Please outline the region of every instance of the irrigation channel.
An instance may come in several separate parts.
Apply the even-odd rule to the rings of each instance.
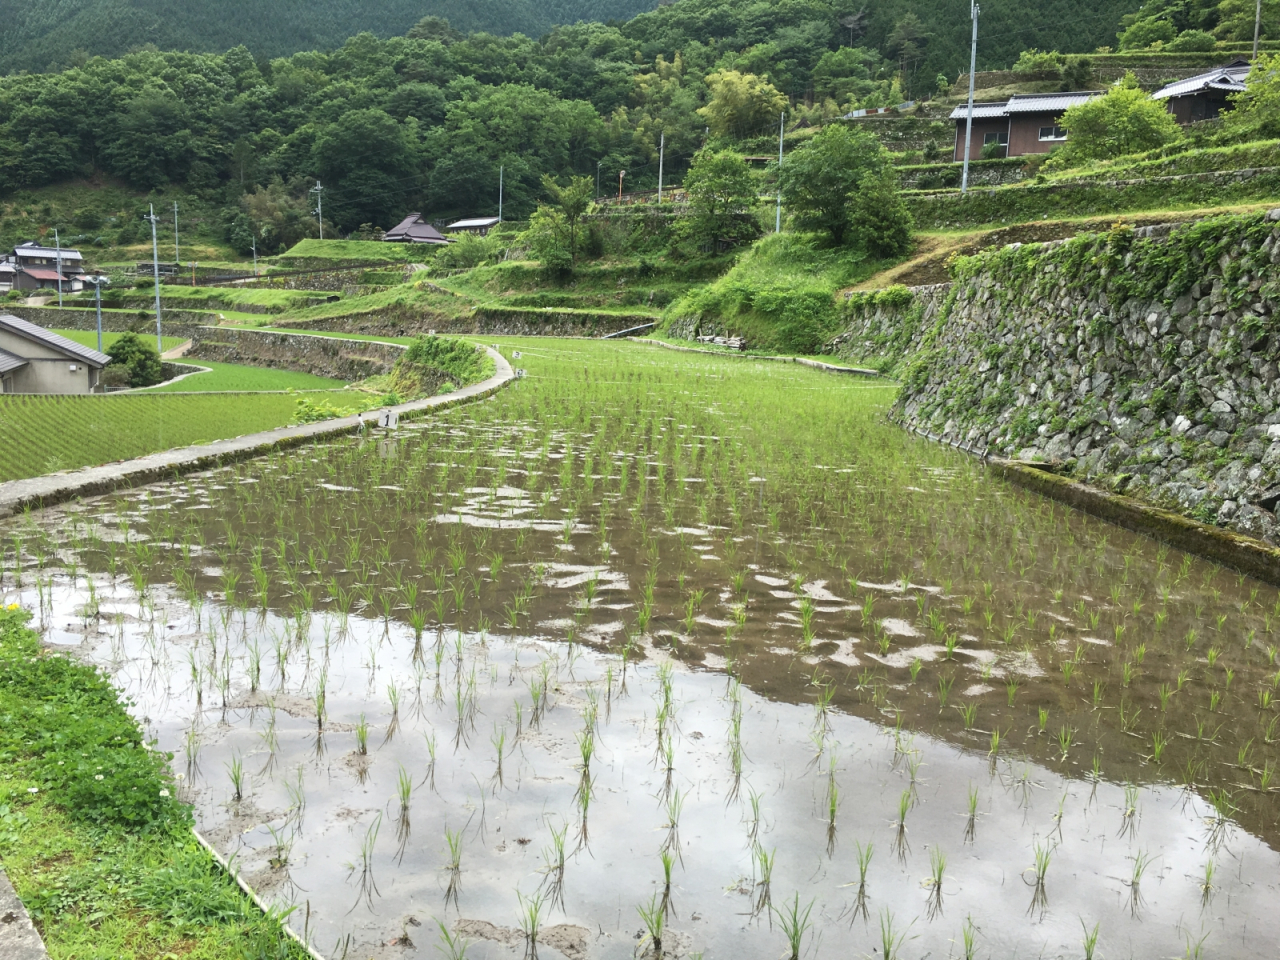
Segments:
[[[512,340],[529,375],[493,399],[379,435],[342,439],[5,522],[0,593],[36,608],[48,642],[106,668],[173,765],[176,787],[194,804],[199,828],[268,902],[299,906],[290,922],[324,957],[437,957],[443,936],[472,940],[468,957],[790,956],[821,957],[1273,957],[1280,933],[1276,768],[1278,591],[996,481],[976,461],[902,432],[885,420],[894,388],[788,366],[661,351],[636,345]]]

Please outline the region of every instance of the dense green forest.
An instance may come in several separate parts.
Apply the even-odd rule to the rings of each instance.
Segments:
[[[244,44],[222,54],[143,49],[117,58],[90,57],[61,71],[0,76],[0,195],[12,198],[24,189],[105,174],[141,192],[177,186],[225,213],[216,228],[244,252],[253,238],[268,252],[294,242],[314,226],[312,185],[321,181],[325,220],[344,234],[368,224],[386,228],[412,209],[438,216],[496,213],[499,170],[505,168],[507,216],[526,216],[543,193],[542,176],[591,175],[613,190],[623,170],[629,190],[657,182],[659,143],[665,135],[667,172],[672,182],[702,146],[772,135],[781,109],[793,124],[819,123],[853,107],[883,105],[930,93],[958,73],[967,56],[967,0],[885,0],[870,10],[854,0],[682,0],[619,24],[582,23],[555,28],[540,38],[462,32],[439,18],[426,17],[398,37],[362,32],[331,51],[311,50],[273,59]],[[1083,51],[1113,40],[1122,16],[1135,5],[1126,1],[986,0],[982,66],[1007,68],[1028,46]],[[224,0],[225,31],[239,25],[255,38],[290,35],[285,25],[300,23],[303,3],[290,0],[256,10],[255,27],[242,0]],[[308,22],[321,23],[318,8],[350,9],[336,0],[308,2]],[[128,243],[140,224],[126,222],[111,242]],[[538,5],[549,16],[572,5],[561,0]],[[214,20],[206,13],[185,15],[189,27]],[[74,15],[77,3],[45,6]]]
[[[119,56],[149,43],[162,50],[220,52],[245,43],[257,57],[278,57],[309,49],[332,50],[359,32],[368,31],[382,37],[404,34],[425,15],[445,16],[458,31],[540,36],[557,24],[625,19],[654,6],[657,0],[267,0],[58,0],[54,2],[0,0],[0,72],[55,69],[81,62],[88,56]]]

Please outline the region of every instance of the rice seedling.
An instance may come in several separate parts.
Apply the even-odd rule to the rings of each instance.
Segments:
[[[1130,907],[1132,915],[1137,917],[1145,904],[1141,891],[1141,883],[1146,871],[1155,858],[1143,850],[1139,849],[1132,858],[1132,869],[1130,879],[1124,881],[1130,892]]]
[[[1029,914],[1038,913],[1042,917],[1047,910],[1048,905],[1046,885],[1046,875],[1052,859],[1053,848],[1046,843],[1042,843],[1038,840],[1033,842],[1034,866],[1024,872],[1024,882],[1028,872],[1033,873],[1033,879],[1030,883],[1033,887],[1033,896]]]
[[[812,928],[811,913],[816,901],[812,900],[806,907],[801,907],[798,891],[790,904],[784,904],[782,909],[773,910],[787,939],[789,952],[788,960],[800,960],[804,936]]]
[[[893,915],[888,908],[884,908],[880,915],[881,957],[885,960],[899,960],[900,952],[914,921],[901,931],[896,929]]]
[[[1081,920],[1084,935],[1083,937],[1082,944],[1084,951],[1085,960],[1094,960],[1097,949],[1099,939],[1100,923],[1096,923],[1091,930],[1082,918]]]
[[[532,959],[537,957],[537,947],[545,901],[541,893],[536,893],[526,899],[522,894],[517,891],[519,907],[518,914],[518,920],[519,928],[525,940],[526,948],[525,956]]]
[[[1059,748],[1061,752],[1060,760],[1065,761],[1074,742],[1075,730],[1069,726],[1064,726],[1060,729],[1057,740]]]
[[[768,851],[758,845],[753,848],[753,861],[755,872],[755,882],[753,908],[753,916],[759,916],[772,909],[771,890],[772,873],[776,855],[776,848]]]
[[[240,802],[243,798],[245,785],[247,781],[245,776],[242,759],[238,756],[234,756],[227,766],[228,775],[231,781],[233,790],[232,797],[233,801]]]
[[[460,883],[462,852],[462,831],[450,831],[446,826],[445,831],[445,839],[448,852],[448,858],[445,866],[448,872],[448,881],[445,897],[446,906],[452,901],[456,908],[458,903],[458,895],[460,891]]]
[[[938,680],[938,695],[940,710],[945,708],[948,697],[954,681],[954,676],[940,676]]]
[[[666,913],[658,899],[657,894],[653,894],[647,904],[640,904],[636,909],[644,924],[645,934],[644,944],[648,946],[647,952],[656,957],[661,957],[663,953],[662,940],[664,934],[666,921]]]
[[[968,807],[966,823],[964,834],[964,842],[969,843],[975,840],[977,811],[979,796],[976,787],[971,784],[968,789],[967,797]]]
[[[436,950],[448,960],[466,960],[468,950],[472,942],[461,935],[450,931],[443,921],[436,917],[435,922],[438,928],[439,936],[439,943]]]
[[[930,849],[930,876],[926,879],[925,885],[929,892],[927,900],[927,912],[930,919],[936,919],[943,911],[943,884],[947,861],[946,857],[939,847],[935,846]]]

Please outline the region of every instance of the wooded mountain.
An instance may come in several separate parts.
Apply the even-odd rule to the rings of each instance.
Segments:
[[[330,50],[364,30],[382,37],[402,35],[425,15],[442,16],[460,32],[521,33],[537,37],[562,22],[624,20],[654,6],[657,0],[198,0],[0,0],[0,71],[43,70],[74,65],[89,55],[117,56],[151,43],[162,50],[221,52],[244,43],[257,57],[277,57],[311,49]]]
[[[522,34],[539,38],[557,24],[632,20],[623,31],[650,54],[694,42],[738,49],[771,42],[781,48],[824,47],[842,34],[858,44],[881,49],[889,57],[907,60],[921,76],[954,75],[966,67],[970,29],[968,0],[692,0],[655,7],[658,0],[269,0],[0,0],[0,72],[55,70],[83,63],[89,56],[117,56],[150,44],[162,50],[221,52],[243,44],[258,58],[280,57],[307,50],[333,50],[358,33],[368,31],[380,37],[403,35],[423,16],[442,16],[460,33]],[[1137,10],[1141,0],[985,0],[980,62],[987,67],[1007,67],[1021,51],[1032,47],[1082,53],[1114,42],[1121,17]]]

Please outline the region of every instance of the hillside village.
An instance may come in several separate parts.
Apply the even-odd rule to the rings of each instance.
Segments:
[[[56,17],[32,10],[0,42],[0,751],[0,958],[564,958],[568,960],[993,956],[1271,957],[1280,932],[1273,905],[1280,860],[1280,671],[1280,5],[1272,0],[991,0],[989,9],[934,0],[577,0],[263,7],[207,0],[180,13],[168,0],[68,1]]]

